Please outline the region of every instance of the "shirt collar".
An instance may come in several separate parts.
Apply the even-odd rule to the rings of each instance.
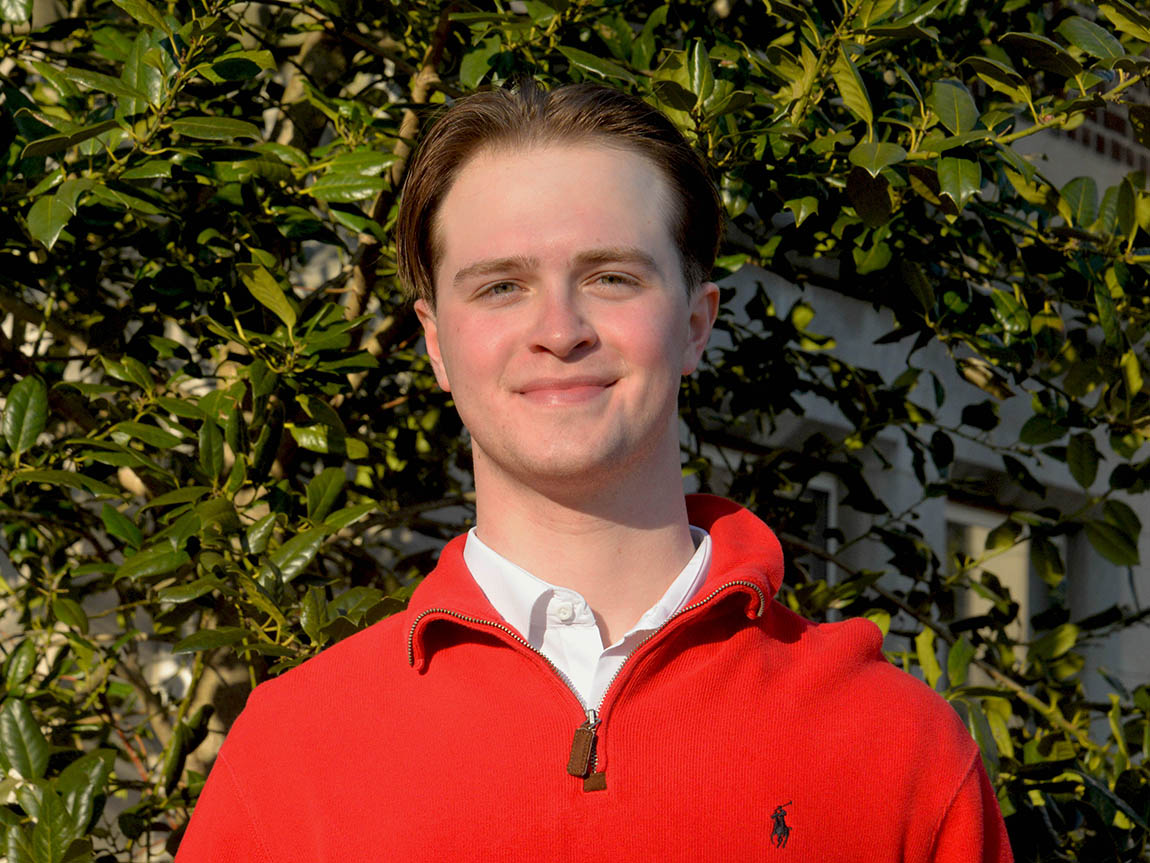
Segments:
[[[473,578],[490,603],[506,622],[527,638],[531,638],[533,616],[539,614],[556,591],[565,591],[583,600],[577,592],[548,583],[507,559],[483,542],[473,527],[467,534],[463,554],[464,561]],[[623,639],[637,632],[655,630],[690,600],[705,580],[711,559],[711,538],[703,528],[691,526],[691,535],[696,547],[695,553],[658,601],[644,613]]]

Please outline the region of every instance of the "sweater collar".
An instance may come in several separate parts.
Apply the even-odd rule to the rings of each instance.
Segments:
[[[783,561],[781,548],[772,531],[752,513],[739,505],[717,496],[696,494],[686,497],[689,522],[709,532],[712,542],[712,556],[708,576],[696,595],[703,598],[703,604],[730,586],[744,595],[744,611],[749,619],[762,616],[765,604],[777,593],[782,581]],[[425,637],[427,623],[435,619],[453,620],[463,625],[493,628],[511,640],[521,642],[521,638],[505,624],[467,569],[463,556],[466,534],[452,539],[443,550],[436,567],[416,589],[409,604],[412,623],[409,635],[409,664],[421,668],[430,649]]]

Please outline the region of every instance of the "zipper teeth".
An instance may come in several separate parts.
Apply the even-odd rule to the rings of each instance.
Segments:
[[[705,597],[681,608],[640,641],[616,670],[608,682],[595,712],[597,717],[601,711],[607,695],[614,683],[635,653],[673,621],[682,615],[705,605],[721,593],[734,586],[746,586],[752,588],[758,594],[760,599],[759,616],[761,616],[766,603],[765,594],[757,584],[744,580],[735,580],[727,583],[717,588]]]

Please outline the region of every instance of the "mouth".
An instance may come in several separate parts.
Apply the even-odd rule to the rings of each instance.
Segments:
[[[616,383],[615,379],[595,378],[567,378],[565,379],[540,379],[532,381],[516,389],[517,393],[532,402],[543,405],[570,405],[588,402],[602,395]]]

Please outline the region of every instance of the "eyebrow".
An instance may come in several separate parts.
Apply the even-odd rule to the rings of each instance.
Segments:
[[[657,273],[659,272],[656,261],[651,255],[639,248],[638,247],[608,247],[591,249],[578,253],[572,263],[577,267],[584,267],[615,263],[636,265]],[[467,265],[456,272],[452,281],[457,286],[468,279],[516,271],[520,272],[538,269],[540,262],[536,257],[519,255],[481,260]]]

